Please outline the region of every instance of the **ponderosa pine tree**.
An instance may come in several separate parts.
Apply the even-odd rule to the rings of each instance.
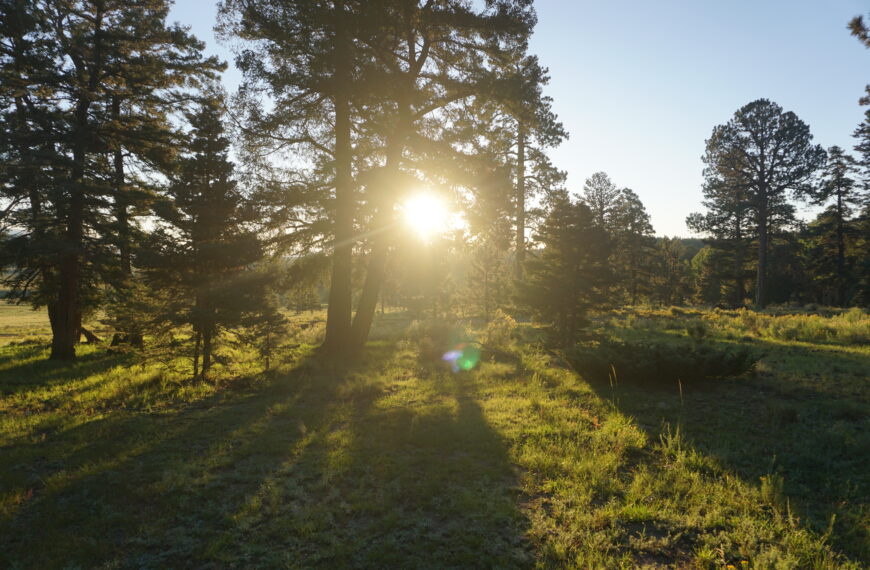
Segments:
[[[825,151],[819,145],[813,145],[809,127],[792,112],[784,112],[780,106],[766,99],[759,99],[741,107],[727,124],[716,126],[706,144],[706,151],[703,159],[706,165],[704,173],[708,184],[722,190],[742,193],[752,214],[758,246],[755,300],[758,307],[763,308],[767,303],[768,255],[772,226],[778,219],[786,216],[790,206],[786,201],[788,195],[801,196],[809,194],[815,173],[824,165]]]
[[[655,245],[654,231],[648,214],[638,195],[628,187],[619,191],[615,206],[611,213],[611,224],[609,228],[613,243],[613,262],[615,274],[626,297],[631,304],[636,304],[642,295],[650,294],[651,260]]]
[[[202,45],[180,28],[166,28],[167,0],[101,1],[24,0],[3,5],[13,16],[2,68],[13,72],[16,89],[6,110],[18,108],[16,121],[7,125],[7,141],[17,140],[20,157],[25,145],[39,159],[39,181],[20,178],[24,172],[35,173],[35,169],[23,168],[14,181],[24,187],[4,190],[16,195],[27,194],[29,198],[14,205],[30,211],[30,218],[18,216],[16,239],[3,245],[5,250],[14,249],[11,284],[14,291],[39,290],[28,300],[47,305],[52,331],[51,359],[74,359],[84,311],[98,302],[104,283],[119,283],[118,274],[129,273],[129,223],[126,210],[140,197],[135,185],[122,183],[124,152],[151,158],[164,151],[166,139],[155,138],[155,124],[168,125],[166,117],[154,113],[156,107],[142,103],[145,92],[154,101],[172,86],[189,85],[220,66],[199,56]],[[148,119],[122,126],[121,96],[138,92],[140,108],[147,108]]]
[[[653,261],[656,267],[653,273],[652,288],[652,299],[659,303],[666,305],[677,305],[684,304],[692,291],[689,251],[679,237],[662,237],[657,239]]]
[[[518,285],[517,300],[520,305],[529,308],[545,322],[552,324],[557,337],[562,343],[569,344],[575,340],[580,329],[585,326],[589,310],[606,303],[613,280],[609,259],[611,242],[606,231],[596,222],[595,215],[585,203],[572,200],[566,191],[558,191],[548,198],[547,212],[535,238],[541,248],[531,253],[526,263],[526,280]]]
[[[537,57],[526,53],[526,38],[521,36],[519,45],[505,51],[495,63],[501,77],[497,82],[492,97],[482,98],[483,105],[487,107],[481,115],[490,123],[481,129],[487,136],[490,149],[503,157],[504,163],[512,170],[514,191],[513,199],[514,213],[514,279],[521,280],[523,276],[528,224],[528,200],[538,195],[555,190],[564,183],[566,175],[553,166],[546,153],[546,149],[555,147],[568,138],[568,134],[552,110],[552,98],[543,95],[543,87],[549,83],[548,70],[541,65]]]
[[[489,95],[499,75],[492,65],[495,55],[523,41],[530,32],[535,19],[528,2],[518,0],[477,6],[453,0],[439,3],[385,0],[372,7],[379,18],[384,32],[368,41],[381,72],[381,90],[368,112],[382,119],[367,123],[369,138],[384,141],[382,168],[366,192],[366,207],[375,212],[368,227],[373,236],[366,278],[353,324],[354,346],[361,346],[367,339],[385,274],[386,261],[390,247],[395,240],[393,213],[395,205],[412,184],[426,177],[441,184],[464,178],[463,149],[469,139],[457,140],[446,118],[456,107],[472,109],[475,98]]]
[[[61,201],[63,166],[67,161],[60,148],[63,118],[56,107],[54,90],[48,87],[58,52],[57,43],[51,41],[49,22],[37,12],[35,2],[28,0],[0,3],[0,143],[0,271],[3,285],[8,288],[6,299],[29,303],[35,308],[53,302],[56,289],[56,253],[62,240],[63,229],[57,208]]]
[[[249,154],[271,155],[280,150],[293,151],[298,173],[286,190],[286,196],[275,195],[277,200],[289,203],[294,227],[320,228],[325,217],[330,227],[324,228],[333,257],[325,346],[334,352],[345,348],[351,343],[352,291],[352,257],[355,238],[354,213],[356,206],[352,138],[354,100],[363,94],[364,88],[358,79],[362,58],[358,51],[363,30],[375,15],[364,18],[368,3],[357,0],[337,0],[325,2],[308,2],[261,0],[223,0],[219,5],[219,31],[224,37],[243,40],[235,61],[245,77],[238,108],[243,112],[243,131],[257,150]],[[308,165],[298,169],[301,157]]]
[[[585,181],[583,189],[583,201],[593,213],[596,223],[606,230],[611,224],[613,215],[620,195],[620,191],[605,172],[596,172]]]
[[[511,281],[511,269],[509,261],[512,228],[511,215],[513,209],[512,196],[508,190],[511,186],[510,167],[503,166],[482,177],[481,183],[474,193],[474,201],[467,211],[468,230],[472,234],[467,246],[468,260],[468,269],[463,297],[469,307],[488,322],[494,309],[505,307],[509,300]]]
[[[852,229],[849,223],[854,207],[863,205],[866,198],[854,177],[857,172],[857,164],[855,159],[838,146],[828,148],[828,156],[821,183],[814,193],[813,202],[819,205],[829,204],[828,208],[817,218],[814,229],[817,238],[815,252],[817,256],[834,260],[833,282],[836,293],[835,303],[843,307],[847,302],[847,290],[850,280],[847,259],[847,242]]]

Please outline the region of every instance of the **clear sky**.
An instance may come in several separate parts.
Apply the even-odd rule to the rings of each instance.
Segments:
[[[657,235],[690,235],[683,222],[689,213],[700,210],[704,142],[715,125],[725,123],[741,105],[758,98],[770,98],[808,123],[818,145],[852,148],[851,134],[864,115],[857,102],[870,78],[870,53],[845,28],[851,17],[870,11],[865,1],[852,0],[536,0],[539,22],[530,48],[550,70],[551,81],[545,92],[554,98],[554,108],[570,134],[570,140],[550,153],[556,166],[568,172],[568,189],[580,193],[585,179],[597,170],[607,172],[616,184],[634,189],[649,210]],[[220,55],[232,65],[230,53],[215,42],[212,30],[216,9],[214,0],[177,0],[169,18],[191,26],[193,33],[207,43],[207,52]],[[233,69],[224,76],[228,89],[234,89],[239,75]]]

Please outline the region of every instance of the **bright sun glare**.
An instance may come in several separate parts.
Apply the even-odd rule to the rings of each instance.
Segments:
[[[442,200],[432,194],[422,193],[413,196],[404,202],[402,209],[406,223],[423,239],[430,239],[435,235],[448,230],[448,212]]]

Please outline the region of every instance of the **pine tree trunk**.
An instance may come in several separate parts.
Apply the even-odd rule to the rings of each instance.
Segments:
[[[735,250],[734,275],[736,287],[736,294],[735,305],[743,305],[746,295],[746,288],[743,267],[743,251],[741,222],[742,218],[738,218],[736,224],[736,236],[735,240],[736,244]]]
[[[837,302],[838,306],[845,306],[846,302],[846,280],[845,257],[845,239],[844,224],[843,220],[844,216],[843,209],[842,195],[838,192],[837,199],[837,225],[836,229],[837,235],[837,276],[838,280],[837,297]]]
[[[347,348],[351,340],[352,304],[352,263],[354,202],[352,172],[351,128],[349,97],[350,74],[349,63],[351,56],[344,21],[337,24],[335,50],[336,94],[334,98],[335,113],[335,206],[334,246],[331,282],[328,303],[326,333],[324,344],[329,350],[336,351]],[[335,10],[343,12],[343,2],[337,1]]]
[[[201,334],[197,331],[195,334],[195,341],[193,359],[193,378],[196,379],[199,377],[199,363],[201,340]]]
[[[80,335],[81,313],[79,293],[80,281],[80,258],[83,244],[84,224],[84,179],[87,138],[86,130],[87,126],[89,102],[81,99],[75,110],[76,128],[73,144],[73,164],[69,186],[70,196],[68,207],[64,249],[59,255],[58,271],[59,281],[55,318],[51,320],[53,337],[50,358],[54,360],[70,360],[75,358],[75,347]]]
[[[523,276],[523,267],[525,256],[525,200],[526,194],[525,173],[526,167],[525,163],[526,159],[526,136],[524,124],[519,123],[518,128],[518,150],[516,184],[516,243],[515,266],[515,278],[520,281]]]
[[[766,288],[768,245],[768,217],[767,200],[763,199],[759,212],[758,219],[758,229],[759,235],[757,276],[756,287],[756,307],[763,310],[767,304]]]
[[[393,211],[400,188],[401,180],[399,162],[403,153],[407,135],[411,128],[411,110],[407,98],[399,101],[399,117],[397,129],[389,143],[387,163],[384,170],[385,175],[381,182],[384,191],[375,221],[375,238],[364,285],[352,326],[352,341],[355,348],[361,348],[367,341],[373,321],[379,293],[385,280],[389,246],[393,237],[389,230],[393,220]]]
[[[210,330],[205,330],[202,335],[202,379],[206,378],[211,366],[212,354],[212,345],[213,335]]]

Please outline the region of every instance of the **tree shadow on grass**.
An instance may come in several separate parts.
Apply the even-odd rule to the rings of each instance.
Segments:
[[[93,375],[102,373],[114,367],[130,364],[133,358],[131,354],[114,352],[98,349],[81,355],[73,362],[56,361],[48,360],[48,347],[40,343],[23,347],[4,347],[0,352],[0,396],[13,395],[42,388],[49,388],[70,382],[71,379],[83,379]]]
[[[870,495],[870,478],[866,469],[870,438],[868,434],[868,391],[866,370],[870,370],[870,355],[844,349],[753,340],[750,344],[764,353],[759,372],[740,379],[678,384],[676,379],[653,386],[644,386],[623,382],[614,387],[608,381],[589,382],[602,399],[614,402],[621,411],[636,418],[638,424],[656,438],[665,430],[671,430],[679,426],[686,442],[756,486],[762,476],[777,474],[784,478],[784,492],[794,513],[821,535],[829,528],[832,515],[836,516],[830,540],[834,548],[850,556],[866,560],[870,555],[870,536],[866,524],[866,497]],[[727,349],[736,343],[723,340],[706,340],[717,348]]]
[[[116,412],[58,433],[44,441],[1,450],[4,466],[0,527],[0,567],[48,567],[68,565],[137,567],[316,566],[523,566],[521,518],[508,493],[512,477],[506,451],[460,378],[421,369],[424,380],[411,376],[408,359],[389,341],[375,342],[360,360],[346,365],[324,363],[318,356],[299,363],[290,371],[244,394],[218,394],[183,409],[155,414]]]

